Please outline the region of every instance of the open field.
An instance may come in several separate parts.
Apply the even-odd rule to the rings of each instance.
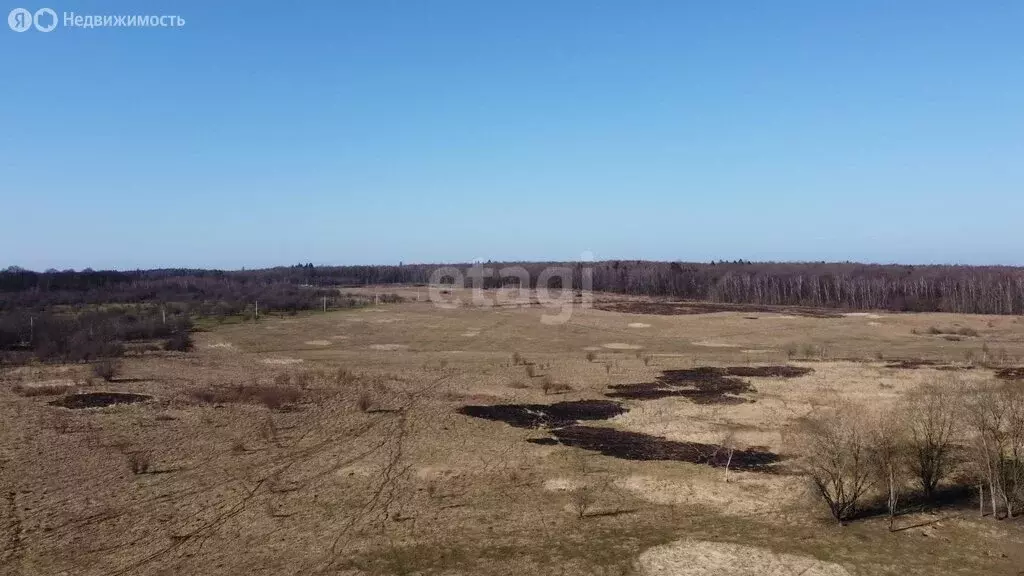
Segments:
[[[852,400],[868,414],[885,409],[922,383],[981,382],[1024,358],[1024,322],[1016,316],[828,312],[758,308],[669,312],[656,301],[597,294],[593,309],[576,309],[566,324],[543,323],[541,307],[467,305],[446,310],[426,301],[426,288],[386,287],[408,301],[343,311],[215,325],[197,334],[193,352],[161,352],[124,360],[120,374],[110,382],[90,380],[85,365],[20,367],[7,373],[0,404],[1,573],[29,575],[202,574],[409,574],[720,575],[1016,574],[1024,572],[1024,532],[1019,521],[980,518],[974,496],[899,515],[894,533],[880,515],[837,526],[792,464],[800,458],[790,432],[801,419],[832,402]],[[719,446],[727,437],[742,447],[727,483]],[[133,398],[102,396],[50,405],[71,391],[143,395]],[[758,367],[787,365],[797,369],[774,375],[759,375]],[[526,405],[502,410],[495,420],[486,407],[499,404]],[[76,408],[110,399],[124,402],[102,408]]]

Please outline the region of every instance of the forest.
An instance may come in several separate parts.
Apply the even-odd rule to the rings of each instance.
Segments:
[[[924,266],[845,263],[753,263],[748,261],[697,263],[614,260],[597,262],[488,262],[482,266],[496,270],[492,277],[484,279],[483,287],[495,287],[511,279],[498,277],[497,269],[516,266],[524,268],[534,283],[545,267],[564,266],[573,270],[573,288],[584,288],[589,275],[592,290],[678,299],[741,304],[804,306],[857,310],[866,309],[912,312],[940,312],[994,314],[1019,314],[1024,312],[1024,268],[1001,266],[928,265]],[[445,265],[468,271],[470,263],[361,266],[315,266],[310,264],[255,270],[228,271],[177,269],[127,271],[49,271],[41,273],[11,267],[0,273],[0,310],[42,308],[57,304],[70,305],[110,303],[185,302],[204,314],[236,313],[257,299],[268,309],[294,311],[318,307],[323,297],[338,298],[337,287],[400,283],[421,284],[431,281],[432,272]]]
[[[418,264],[390,266],[319,266],[300,264],[296,266],[234,271],[179,269],[120,271],[71,270],[38,272],[12,267],[0,272],[0,350],[7,357],[78,361],[119,354],[125,342],[166,338],[165,347],[184,348],[193,318],[254,318],[257,309],[263,313],[293,314],[303,310],[348,308],[365,304],[365,298],[342,292],[342,288],[372,284],[422,284],[437,280],[435,272],[445,265],[464,271],[461,281],[472,287],[471,264]],[[878,265],[850,263],[768,263],[734,262],[690,263],[615,260],[598,262],[489,262],[481,266],[494,272],[479,281],[485,289],[520,280],[499,270],[519,266],[535,284],[545,268],[560,266],[570,270],[574,288],[627,294],[737,304],[801,306],[842,309],[995,314],[1020,314],[1024,309],[1024,268],[1004,267]]]

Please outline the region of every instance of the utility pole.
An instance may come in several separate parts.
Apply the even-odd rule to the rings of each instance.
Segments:
[[[164,307],[163,306],[161,310],[162,314],[162,323],[165,324],[166,324],[166,308]]]
[[[323,298],[323,311],[326,312],[327,310],[327,298],[325,295]]]
[[[30,338],[29,342],[31,346],[34,340],[34,317],[30,315]]]
[[[256,300],[255,303],[255,320],[258,320],[258,311],[259,313],[258,306],[258,300]]]

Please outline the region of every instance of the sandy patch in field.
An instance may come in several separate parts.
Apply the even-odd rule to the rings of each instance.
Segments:
[[[623,343],[607,343],[602,345],[603,348],[617,350],[638,350],[643,348],[643,346],[633,344]]]
[[[381,319],[377,319],[373,320],[373,323],[380,324],[386,324],[395,323],[400,321],[400,319],[396,318],[385,318]]]
[[[219,343],[210,344],[206,347],[213,349],[229,349],[234,348],[233,344],[226,342],[217,342]]]
[[[736,544],[693,540],[684,540],[648,549],[638,559],[641,574],[649,576],[850,576],[849,571],[837,564],[824,562],[808,556],[777,553],[764,548]]]
[[[759,392],[745,395],[758,401],[734,405],[705,405],[695,404],[683,398],[665,398],[640,402],[631,406],[629,411],[612,418],[608,422],[621,429],[666,438],[670,440],[718,444],[731,432],[741,446],[762,446],[777,452],[784,450],[783,431],[791,420],[805,416],[811,409],[811,405],[802,394],[794,394],[783,399],[776,392],[788,392],[785,386],[795,386],[795,381],[776,382],[770,379],[750,379]],[[762,390],[768,391],[772,395],[762,394]],[[808,390],[808,395],[813,395],[814,391]]]
[[[598,351],[602,350],[602,347],[598,346],[588,346],[583,348],[584,351]]]
[[[391,343],[387,344],[377,344],[371,345],[368,347],[375,350],[388,351],[394,351],[408,349],[409,347],[408,345],[400,344],[394,344]]]
[[[331,340],[344,340],[350,338],[346,335],[335,335],[330,337]]]
[[[302,359],[292,358],[267,358],[262,360],[262,363],[272,365],[289,365],[301,363],[305,360]]]
[[[868,325],[873,326],[880,326],[881,324],[881,323],[873,321],[868,322]]]
[[[475,337],[479,335],[479,331],[467,331],[462,334],[463,337]]]
[[[571,479],[563,478],[552,478],[544,482],[543,487],[545,490],[552,491],[567,491],[575,489],[579,486],[579,482]]]
[[[849,313],[844,313],[843,316],[848,317],[856,317],[873,319],[877,319],[882,318],[882,316],[874,313],[860,312],[851,312]]]
[[[306,345],[315,346],[327,346],[331,345],[331,340],[312,340],[304,342]]]
[[[53,389],[58,388],[63,388],[65,392],[71,391],[76,385],[74,381],[70,380],[50,380],[46,381],[43,381],[19,384],[26,391],[31,391],[35,389],[40,389],[49,388]]]
[[[630,328],[647,328],[651,327],[651,325],[646,323],[635,322],[633,323],[629,323],[628,326]]]
[[[758,315],[758,319],[799,319],[799,316],[784,314],[767,314],[759,316]]]
[[[715,341],[703,340],[701,341],[696,341],[691,343],[696,346],[718,348],[735,348],[739,345],[726,343]]]
[[[772,350],[764,349],[744,349],[746,350],[741,350],[742,353],[749,354],[763,354],[772,352]]]

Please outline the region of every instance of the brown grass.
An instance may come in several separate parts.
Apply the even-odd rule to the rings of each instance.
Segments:
[[[580,518],[569,501],[580,474],[570,459],[585,448],[526,441],[550,438],[549,432],[458,414],[458,406],[516,403],[533,406],[601,399],[610,386],[650,382],[656,373],[641,362],[647,354],[660,372],[706,366],[776,366],[786,362],[788,343],[828,346],[828,358],[792,363],[815,371],[797,378],[745,377],[754,389],[744,403],[707,405],[680,398],[624,401],[628,411],[594,425],[678,443],[719,444],[724,431],[734,430],[741,445],[781,453],[783,468],[800,455],[787,452],[786,431],[833,395],[857,401],[867,413],[895,403],[914,387],[942,375],[932,364],[910,370],[885,368],[881,362],[838,359],[911,358],[958,364],[972,350],[977,366],[956,374],[982,382],[994,374],[980,364],[1024,355],[1024,323],[963,315],[891,314],[882,319],[793,317],[789,314],[736,312],[658,317],[656,327],[625,331],[630,314],[577,309],[566,326],[541,324],[542,307],[473,307],[439,311],[408,286],[405,303],[351,311],[265,318],[259,324],[224,324],[198,334],[192,353],[125,358],[126,380],[115,379],[105,390],[150,394],[154,401],[70,412],[0,386],[0,445],[4,445],[1,542],[12,543],[3,559],[25,576],[186,573],[219,576],[262,571],[280,573],[300,565],[307,572],[381,576],[398,573],[497,576],[521,574],[651,576],[636,570],[644,550],[684,539],[738,544],[829,561],[861,576],[898,571],[903,576],[925,576],[945,571],[984,576],[1015,573],[1024,537],[1016,523],[977,518],[977,510],[907,513],[903,526],[928,525],[893,534],[872,518],[834,529],[797,500],[805,486],[798,476],[736,470],[725,484],[722,470],[678,461],[628,460],[592,453],[588,485],[600,474],[611,480]],[[9,382],[73,381],[84,366],[40,366],[9,371]],[[968,337],[957,343],[910,333],[956,324],[983,329],[988,351]],[[547,394],[509,359],[515,350],[555,383],[573,387],[570,398]],[[159,456],[157,469],[135,476],[120,445]],[[307,368],[311,378],[305,390],[292,377],[273,381],[286,365]],[[265,409],[264,389],[274,389],[272,406],[301,403],[299,410]],[[603,346],[616,342],[643,347],[641,357]],[[344,334],[329,347],[310,347],[305,342]],[[367,352],[382,342],[406,345],[409,349]],[[478,339],[452,336],[487,326]],[[583,360],[588,348],[600,348],[593,363]],[[729,344],[720,348],[693,344],[701,340]],[[596,298],[620,302],[627,297],[597,294]],[[208,348],[229,341],[233,348]]]
[[[294,387],[279,385],[248,384],[225,387],[209,387],[191,391],[192,397],[197,401],[210,404],[251,403],[260,403],[273,411],[287,406],[296,404],[303,399],[303,390]]]

